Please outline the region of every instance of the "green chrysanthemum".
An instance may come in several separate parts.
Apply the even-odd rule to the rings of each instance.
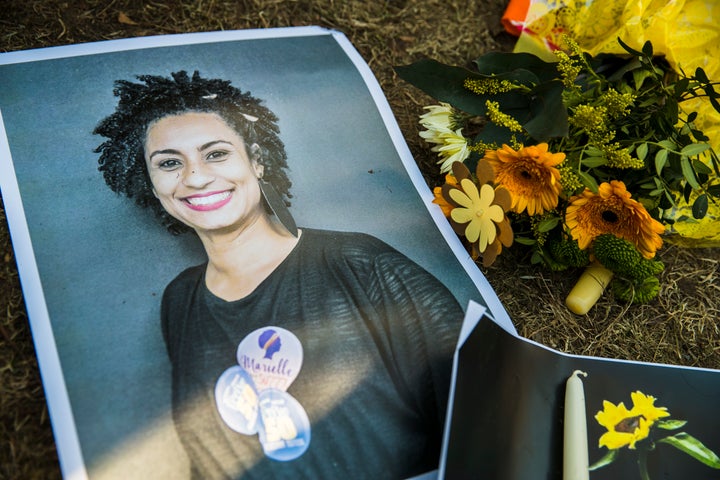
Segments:
[[[632,243],[624,239],[618,237],[612,234],[602,234],[597,237],[594,242],[593,249],[594,255],[602,265],[616,273],[624,273],[633,271],[642,258],[642,256]]]
[[[651,276],[636,282],[632,282],[626,279],[616,278],[612,281],[612,286],[613,292],[616,298],[621,301],[637,304],[646,303],[654,299],[658,295],[660,288],[659,278]]]
[[[548,243],[548,248],[554,260],[567,266],[577,268],[582,267],[588,264],[590,260],[588,251],[580,249],[577,241],[573,239],[565,239],[561,240],[553,240]]]

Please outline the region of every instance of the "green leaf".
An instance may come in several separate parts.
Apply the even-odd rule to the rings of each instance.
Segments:
[[[530,105],[531,116],[531,120],[523,124],[529,135],[539,141],[545,141],[553,137],[560,137],[568,135],[568,114],[562,98],[564,87],[560,81],[552,81],[537,86],[533,91],[534,98]]]
[[[714,109],[718,112],[720,112],[720,102],[719,102],[713,97],[708,97],[708,98]]]
[[[708,196],[704,193],[697,197],[693,204],[692,209],[693,217],[696,219],[700,219],[704,218],[707,213],[708,207]]]
[[[585,157],[581,160],[581,164],[589,168],[594,168],[606,165],[608,160],[604,157],[599,157],[594,156],[590,157]]]
[[[668,156],[668,150],[662,149],[657,152],[655,156],[655,163],[656,171],[658,176],[662,176],[662,173],[661,173],[667,162]]]
[[[707,76],[705,72],[701,67],[697,67],[695,72],[695,76],[700,82],[705,83],[710,83],[710,81]]]
[[[720,197],[720,185],[714,185],[707,188],[707,192],[711,195],[715,197]]]
[[[675,83],[674,87],[674,91],[676,96],[679,96],[686,91],[689,85],[690,81],[688,78],[681,78]]]
[[[665,139],[667,140],[662,140],[657,144],[660,146],[665,149],[670,150],[674,150],[677,148],[677,144],[671,140],[669,139]]]
[[[560,220],[559,216],[543,220],[538,224],[537,228],[539,232],[548,232],[555,228],[558,224]]]
[[[647,40],[644,44],[642,48],[642,52],[646,57],[651,58],[653,57],[653,47],[651,41]]]
[[[703,143],[694,143],[686,146],[681,150],[681,154],[689,157],[697,155],[704,152],[710,148],[711,148],[709,144]]]
[[[480,74],[487,75],[495,75],[501,78],[501,74],[522,70],[533,72],[538,80],[535,84],[549,81],[558,78],[558,73],[556,63],[546,62],[535,55],[528,53],[489,52],[478,58],[474,61]]]
[[[692,164],[696,172],[699,174],[709,175],[713,173],[713,170],[709,167],[703,162],[697,159],[693,159]]]
[[[659,420],[655,425],[659,428],[666,430],[673,430],[681,428],[688,423],[684,420],[667,419],[669,420]]]
[[[474,139],[474,143],[481,142],[489,145],[494,144],[499,146],[505,144],[509,144],[514,134],[509,128],[491,123],[487,123],[482,128],[482,129]]]
[[[697,460],[710,467],[716,469],[720,469],[720,458],[714,452],[709,449],[699,440],[684,432],[680,433],[660,439],[657,443],[665,443],[670,445],[689,455]]]
[[[594,177],[593,177],[586,172],[579,171],[578,174],[583,182],[585,186],[595,193],[597,193],[599,189],[597,182]]]
[[[617,39],[622,48],[626,50],[629,53],[635,56],[639,57],[643,55],[643,53],[639,51],[633,49],[626,44],[618,37]]]
[[[604,152],[598,148],[591,145],[584,149],[584,153],[588,156],[600,156],[604,155]]]
[[[653,73],[647,70],[641,69],[633,70],[632,75],[633,73],[633,82],[634,80],[636,90],[640,90],[643,84],[647,79],[652,77]],[[652,99],[653,103],[658,100]]]
[[[519,244],[531,246],[536,244],[537,242],[536,240],[523,237],[515,237],[514,241]]]
[[[437,100],[448,103],[472,115],[484,115],[486,111],[485,102],[488,97],[475,94],[464,87],[464,81],[469,78],[480,78],[475,72],[459,67],[449,66],[430,59],[424,59],[410,65],[404,66],[396,66],[395,70],[402,79],[412,84]],[[516,92],[513,96],[520,96]]]
[[[683,155],[680,159],[682,172],[684,177],[690,186],[694,189],[700,189],[700,185],[698,183],[696,178],[695,173],[689,160],[687,156]]]
[[[637,155],[640,160],[644,160],[647,155],[648,151],[648,147],[647,143],[642,143],[637,147],[636,151]]]
[[[608,465],[612,463],[617,458],[618,454],[618,450],[617,449],[613,450],[610,450],[599,460],[595,462],[589,466],[589,471],[593,471]]]

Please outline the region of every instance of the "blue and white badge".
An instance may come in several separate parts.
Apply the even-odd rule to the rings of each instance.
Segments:
[[[280,327],[270,326],[253,331],[242,340],[238,346],[236,355],[238,364],[226,369],[218,379],[215,386],[215,400],[219,414],[228,427],[236,432],[246,435],[258,434],[264,453],[268,458],[279,461],[290,461],[299,457],[309,448],[311,427],[307,413],[301,404],[286,391],[298,375],[303,363],[303,350],[299,339],[291,332]]]
[[[297,376],[302,366],[303,358],[303,350],[300,341],[292,332],[280,327],[271,326],[255,330],[246,336],[240,343],[237,350],[237,364],[251,375],[258,391],[270,388],[286,391]]]
[[[218,412],[225,423],[233,430],[241,434],[250,435],[257,433],[258,429],[259,407],[259,397],[251,376],[239,366],[233,366],[224,371],[216,383],[215,390],[215,399]]]
[[[311,434],[309,419],[305,410],[297,400],[285,391],[274,389],[266,389],[260,392],[259,401],[261,421],[259,427],[259,438],[266,456],[277,461],[289,461],[300,457],[309,447]]]

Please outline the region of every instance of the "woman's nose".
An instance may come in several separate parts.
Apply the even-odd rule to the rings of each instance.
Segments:
[[[182,181],[185,186],[196,188],[202,188],[211,182],[214,178],[207,168],[202,165],[193,165],[184,170]]]

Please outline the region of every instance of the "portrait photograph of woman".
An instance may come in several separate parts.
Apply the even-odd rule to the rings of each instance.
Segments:
[[[438,468],[454,352],[468,301],[478,302],[501,322],[507,317],[494,293],[451,234],[434,224],[441,215],[410,156],[380,90],[365,64],[341,34],[321,29],[305,28],[144,39],[69,47],[22,57],[6,57],[0,64],[0,102],[5,138],[2,169],[15,178],[3,181],[3,194],[36,343],[41,368],[64,476],[71,478],[386,478],[407,479]]]

